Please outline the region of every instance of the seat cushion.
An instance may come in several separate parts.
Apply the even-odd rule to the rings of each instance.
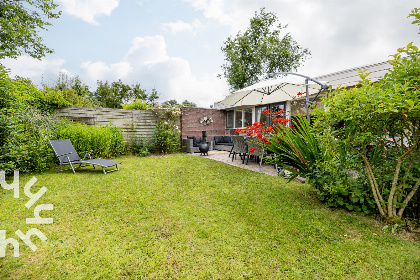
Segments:
[[[222,136],[214,136],[214,140],[215,144],[225,143],[224,142],[224,137]]]
[[[231,137],[229,136],[225,136],[223,137],[224,141],[222,142],[228,143],[232,143]]]
[[[187,139],[192,139],[193,141],[193,146],[195,146],[195,137],[193,136],[187,136]]]
[[[201,143],[201,137],[195,137],[195,144],[194,142],[193,146],[196,147]]]

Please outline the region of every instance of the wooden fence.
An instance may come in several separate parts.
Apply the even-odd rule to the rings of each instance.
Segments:
[[[60,117],[64,117],[68,119],[89,125],[103,125],[112,124],[121,127],[125,141],[129,141],[132,136],[144,138],[150,140],[152,139],[156,122],[156,118],[154,114],[151,110],[134,110],[124,109],[104,108],[82,107],[71,106],[59,109],[54,113]]]

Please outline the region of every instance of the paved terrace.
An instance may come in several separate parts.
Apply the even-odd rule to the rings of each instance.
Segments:
[[[232,162],[232,157],[229,157],[229,152],[223,151],[218,151],[212,150],[214,151],[209,151],[208,156],[202,156],[210,159],[219,161],[232,165],[250,170],[257,172],[259,172],[259,163],[255,162],[254,159],[250,159],[247,164],[242,164],[242,161],[238,155]],[[268,175],[275,176],[277,176],[277,173],[275,169],[272,165],[266,164],[262,164],[261,171],[262,172]],[[192,153],[194,154],[189,154],[195,156],[200,156],[200,153]]]

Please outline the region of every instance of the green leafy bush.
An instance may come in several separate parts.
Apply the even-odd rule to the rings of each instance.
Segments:
[[[147,110],[148,106],[146,102],[140,99],[134,99],[136,100],[131,100],[131,101],[127,103],[122,105],[123,109],[143,110]]]
[[[166,106],[162,108],[156,107],[152,110],[155,114],[157,121],[156,127],[154,132],[153,141],[153,148],[154,152],[161,153],[173,153],[179,151],[181,147],[180,142],[181,131],[176,123],[179,118],[181,114],[180,106]]]
[[[358,212],[363,212],[366,214],[373,212],[377,212],[374,199],[367,184],[367,176],[362,171],[361,164],[350,150],[346,150],[345,147],[339,147],[335,150],[330,146],[330,152],[334,155],[327,160],[318,162],[316,167],[311,174],[311,183],[318,193],[318,198],[330,207],[339,207]]]
[[[152,150],[152,144],[148,142],[145,138],[132,137],[128,146],[128,148],[132,154],[142,157],[150,155],[150,151]]]
[[[4,171],[8,174],[12,174],[14,169],[23,172],[39,172],[44,170],[53,164],[53,154],[49,146],[48,140],[55,136],[55,128],[59,122],[49,114],[27,104],[36,89],[32,84],[26,80],[16,79],[9,78],[7,70],[0,64],[0,166],[0,170]]]
[[[114,157],[123,154],[125,151],[125,146],[121,128],[112,125],[98,126],[90,126],[80,123],[76,123],[66,120],[62,120],[57,130],[57,139],[70,139],[77,152],[92,151],[91,156],[95,158],[105,158]]]
[[[328,142],[328,133],[319,134],[307,121],[305,117],[298,116],[295,121],[295,127],[275,126],[266,140],[258,142],[265,148],[277,156],[271,161],[291,173],[290,181],[299,175],[306,178],[306,182],[311,184],[311,186],[317,190],[318,198],[330,207],[340,207],[359,212],[369,213],[376,210],[374,200],[367,185],[365,174],[355,173],[354,170],[361,170],[361,163],[357,161],[357,157],[350,150],[335,144],[333,140]]]

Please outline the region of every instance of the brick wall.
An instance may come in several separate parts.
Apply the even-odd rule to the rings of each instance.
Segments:
[[[182,126],[182,138],[186,138],[188,136],[201,136],[204,129],[207,133],[208,140],[214,140],[213,136],[225,135],[229,135],[229,130],[225,128],[225,111],[223,110],[203,108],[183,107],[182,110],[181,124]],[[199,122],[199,119],[203,117],[212,118],[213,122],[208,125],[204,125]]]

